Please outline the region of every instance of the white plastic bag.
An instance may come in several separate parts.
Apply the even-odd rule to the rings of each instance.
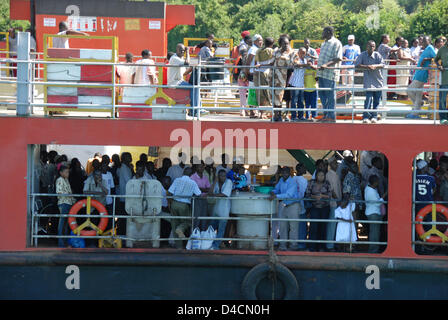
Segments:
[[[201,243],[201,249],[204,250],[210,250],[212,246],[213,242],[216,237],[216,234],[214,228],[211,226],[209,226],[207,230],[202,232],[201,233],[201,238],[207,240],[202,240]]]
[[[195,228],[192,233],[189,240],[188,240],[186,248],[188,250],[200,250],[201,248],[201,243],[202,241],[198,239],[201,238],[201,233],[199,228]]]

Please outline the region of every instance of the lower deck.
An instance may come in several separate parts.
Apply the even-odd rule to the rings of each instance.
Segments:
[[[0,253],[2,280],[0,284],[0,299],[93,299],[132,300],[137,299],[174,300],[245,300],[243,282],[253,267],[269,261],[265,252],[242,253],[237,255],[228,252],[195,254],[186,255],[175,252],[152,250],[141,252],[134,249],[124,253],[93,251],[82,252],[48,251],[13,253]],[[278,254],[278,262],[287,267],[298,282],[298,293],[296,299],[311,300],[347,300],[445,299],[448,295],[448,275],[445,261],[426,259],[419,260],[395,258],[372,258],[364,256],[345,257],[328,254],[327,256]],[[261,278],[256,287],[257,298],[263,300],[282,299],[289,289],[279,280],[273,288],[273,283],[267,278]]]

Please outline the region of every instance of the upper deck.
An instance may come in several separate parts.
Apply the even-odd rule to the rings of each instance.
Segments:
[[[11,77],[0,82],[9,86],[17,86],[17,91],[6,104],[6,108],[0,111],[0,145],[5,156],[0,172],[4,178],[0,183],[1,189],[9,191],[0,193],[2,209],[0,251],[27,250],[27,230],[23,226],[27,225],[27,205],[26,196],[30,189],[29,181],[16,177],[29,177],[30,162],[25,161],[29,156],[31,146],[52,144],[73,145],[121,145],[174,147],[181,142],[188,146],[201,148],[214,147],[223,148],[236,142],[239,148],[341,150],[374,150],[383,153],[389,161],[389,208],[388,233],[388,245],[383,257],[417,257],[411,243],[414,227],[410,217],[412,210],[413,162],[417,154],[426,151],[448,151],[448,143],[442,137],[448,133],[448,126],[439,125],[437,110],[422,110],[421,114],[426,114],[426,118],[411,121],[403,116],[412,109],[408,103],[384,102],[378,111],[383,114],[382,120],[375,124],[364,124],[360,118],[363,111],[363,89],[361,85],[337,86],[336,91],[352,91],[352,100],[336,104],[337,119],[335,123],[305,122],[275,122],[271,119],[252,119],[240,116],[239,100],[234,97],[239,89],[248,89],[224,81],[193,86],[202,97],[202,105],[192,107],[183,100],[170,106],[169,97],[182,89],[166,85],[120,85],[115,82],[116,67],[121,65],[114,62],[50,61],[20,58],[16,61],[6,60],[18,64],[18,80]],[[30,65],[43,66],[47,71],[48,65],[103,65],[110,69],[111,82],[76,81],[72,82],[62,79],[40,79],[36,77],[28,77]],[[70,88],[106,89],[113,93],[104,100],[96,100],[97,95],[91,95],[92,100],[83,103],[48,101],[48,89],[53,87],[60,88],[64,92],[70,92]],[[135,103],[115,101],[116,89],[126,87],[137,91],[143,88],[153,94],[166,94],[164,103],[149,95],[139,96]],[[161,118],[154,119],[155,110],[162,112],[166,110],[177,111],[174,119],[170,113]],[[202,110],[209,112],[192,117],[186,115],[186,110]],[[257,109],[272,113],[279,110],[269,105]],[[279,86],[255,87],[260,90],[280,90]],[[384,87],[383,91],[406,91],[405,88]],[[438,92],[438,88],[429,84],[423,91]],[[224,74],[229,66],[217,65],[207,66],[222,69]],[[65,96],[75,98],[87,96],[67,94]],[[204,66],[195,66],[199,74]],[[134,116],[143,110],[143,116]],[[315,88],[317,92],[327,88]],[[121,117],[119,113],[125,113],[127,117]],[[170,66],[156,64],[161,68]],[[323,112],[319,105],[316,111]],[[438,105],[436,94],[434,104]],[[12,109],[18,104],[18,111]]]

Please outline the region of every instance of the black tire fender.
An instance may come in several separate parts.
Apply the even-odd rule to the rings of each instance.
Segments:
[[[242,292],[244,298],[250,300],[258,300],[256,293],[256,289],[260,281],[268,276],[271,271],[271,265],[268,263],[262,263],[257,265],[248,272],[244,278],[242,284],[241,288]],[[278,263],[273,265],[278,280],[282,282],[285,289],[285,296],[282,298],[285,300],[294,300],[298,299],[299,291],[299,286],[296,278],[292,272],[288,268],[281,264]]]

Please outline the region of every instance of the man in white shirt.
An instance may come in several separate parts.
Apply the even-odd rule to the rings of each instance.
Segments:
[[[192,67],[186,68],[190,62],[190,57],[188,49],[183,44],[179,43],[176,48],[176,53],[170,59],[168,64],[174,67],[168,67],[167,78],[167,84],[171,86],[185,86],[192,87],[190,83],[184,80],[184,76],[186,76],[191,73],[192,73],[193,69]],[[199,95],[199,90],[197,89],[189,88],[190,92],[190,106],[194,107],[198,105]],[[189,115],[193,114],[192,110],[188,110]],[[184,54],[186,54],[185,60],[184,58]],[[190,76],[194,76],[193,74]]]
[[[89,36],[89,34],[69,29],[67,23],[63,21],[62,20],[59,24],[59,33],[56,35],[74,35]],[[67,49],[70,48],[69,45],[69,41],[67,38],[61,37],[54,37],[53,40],[53,48],[63,48]]]
[[[365,214],[370,221],[382,221],[381,208],[381,201],[385,201],[380,196],[377,190],[379,182],[378,176],[372,175],[369,179],[369,183],[366,187],[364,192],[364,196],[366,203],[366,207]],[[379,242],[380,238],[380,224],[374,223],[369,224],[369,236],[368,240],[371,242]],[[380,248],[378,244],[370,244],[368,252],[371,253],[378,253]],[[386,193],[383,197],[384,197],[388,194]]]
[[[191,210],[190,205],[192,196],[200,196],[202,193],[195,181],[191,180],[192,170],[190,166],[184,169],[184,175],[180,178],[176,179],[170,187],[167,193],[169,197],[173,196],[174,198],[168,200],[170,203],[171,214],[175,217],[191,217]],[[185,233],[188,228],[191,227],[191,218],[189,219],[173,219],[171,222],[172,229],[177,238],[185,238]],[[182,247],[182,241],[175,240],[176,248],[181,249]]]
[[[133,76],[133,84],[158,84],[157,72],[155,66],[136,66],[135,72]],[[151,60],[152,52],[146,49],[142,51],[142,59],[137,61],[136,64],[155,64],[155,62],[152,58]]]

